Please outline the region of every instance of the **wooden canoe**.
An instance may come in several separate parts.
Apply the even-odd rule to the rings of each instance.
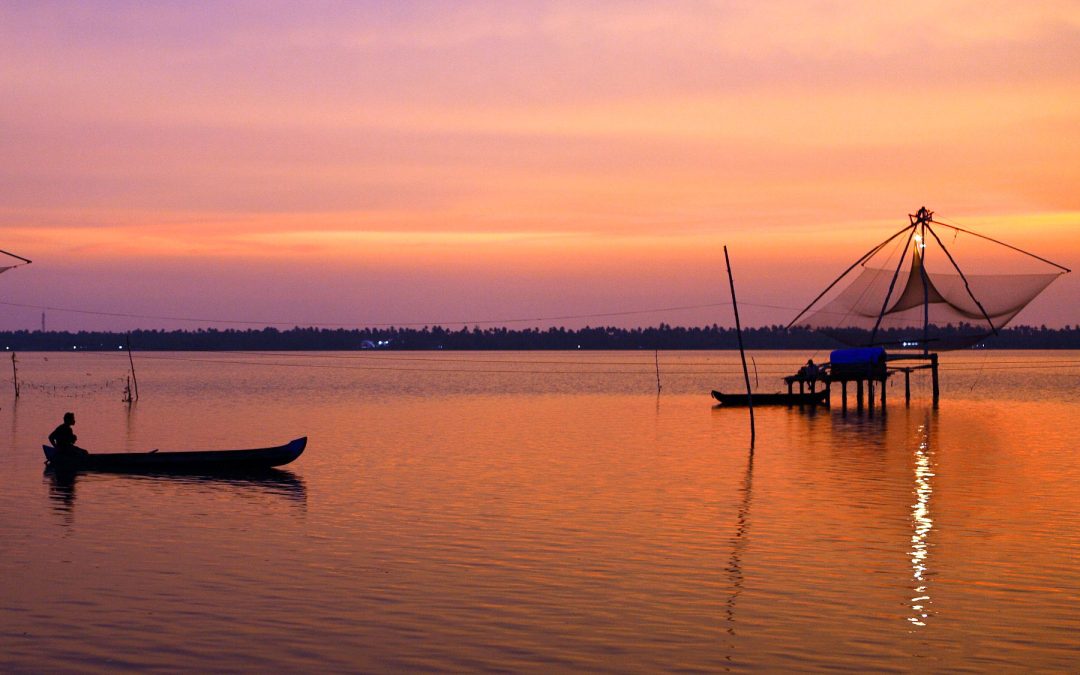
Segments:
[[[281,446],[257,449],[197,451],[127,453],[94,453],[84,456],[75,456],[59,452],[53,447],[46,445],[42,447],[48,464],[56,469],[122,472],[195,472],[204,471],[213,472],[258,470],[287,464],[298,458],[306,447],[307,437],[301,437]]]
[[[756,393],[751,396],[754,406],[775,406],[784,405],[788,406],[825,405],[828,394],[827,390],[823,389],[814,393],[791,394],[783,393]],[[748,406],[748,394],[725,394],[713,389],[712,396],[723,406],[727,407]]]

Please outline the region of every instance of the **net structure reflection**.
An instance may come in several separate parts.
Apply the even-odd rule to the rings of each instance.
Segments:
[[[912,567],[913,593],[911,600],[911,614],[907,619],[913,626],[924,627],[930,615],[931,600],[928,583],[929,537],[933,528],[933,520],[931,516],[930,503],[933,491],[932,479],[934,478],[932,453],[930,441],[930,426],[928,421],[918,428],[919,441],[914,452],[914,491],[915,501],[912,505],[912,519],[913,531],[909,555]]]

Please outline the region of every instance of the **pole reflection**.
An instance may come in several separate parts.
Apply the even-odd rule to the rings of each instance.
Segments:
[[[751,446],[746,470],[741,488],[742,498],[736,517],[736,529],[731,539],[732,549],[726,569],[728,574],[730,591],[726,602],[725,611],[727,627],[726,631],[730,636],[735,637],[735,609],[737,600],[743,590],[744,580],[744,575],[742,567],[742,557],[748,542],[748,536],[750,523],[749,514],[752,497],[752,485],[754,452]]]
[[[909,555],[912,567],[913,593],[911,600],[911,614],[907,619],[913,626],[924,627],[931,614],[930,607],[932,602],[929,590],[928,570],[929,560],[929,537],[933,528],[930,506],[933,489],[932,480],[935,476],[933,469],[933,455],[930,440],[930,415],[918,429],[919,441],[914,451],[914,489],[915,501],[912,505],[912,517],[913,531]]]

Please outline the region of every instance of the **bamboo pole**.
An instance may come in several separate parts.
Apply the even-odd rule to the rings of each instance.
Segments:
[[[13,378],[14,395],[17,400],[20,394],[20,388],[17,375],[16,359],[16,355],[13,351],[12,356]]]
[[[654,351],[654,360],[656,369],[657,391],[658,397],[661,391],[661,383],[659,366],[658,357],[658,349]]]
[[[131,349],[130,333],[126,333],[126,343],[129,359],[129,363],[131,371],[131,376],[134,387],[134,394],[132,400],[137,401],[139,397],[138,392],[137,378],[136,378]]]
[[[751,450],[753,449],[755,438],[755,424],[751,388],[749,377],[741,331],[741,325],[737,305],[734,282],[727,248],[725,244],[724,252],[728,275],[737,334],[737,339],[739,347],[747,394],[747,400],[750,420],[751,440]]]

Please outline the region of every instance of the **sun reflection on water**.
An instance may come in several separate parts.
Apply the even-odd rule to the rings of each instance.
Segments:
[[[933,520],[930,514],[930,500],[933,492],[932,479],[935,475],[932,469],[932,456],[929,439],[929,423],[919,426],[920,441],[915,451],[915,479],[914,492],[916,500],[912,507],[912,519],[914,531],[911,539],[912,545],[909,555],[911,559],[914,591],[911,601],[912,614],[907,620],[914,625],[921,627],[925,626],[930,614],[931,599],[929,594],[927,577],[929,552],[928,538],[933,527]]]

